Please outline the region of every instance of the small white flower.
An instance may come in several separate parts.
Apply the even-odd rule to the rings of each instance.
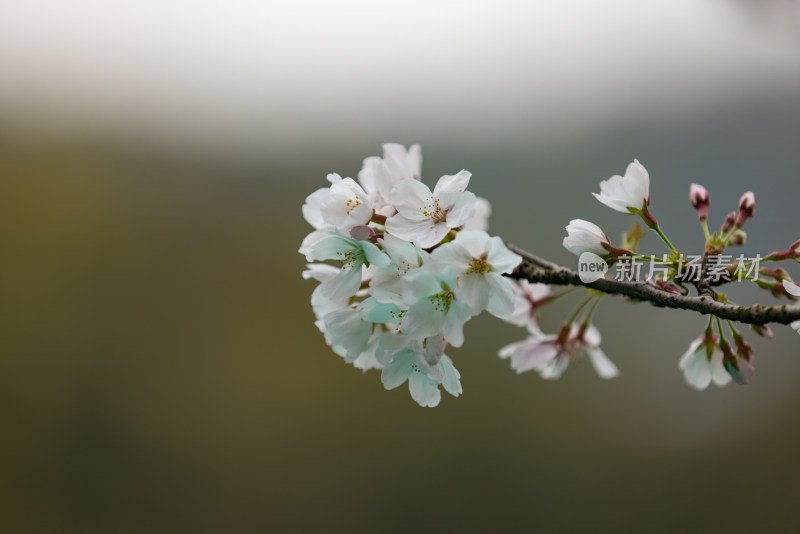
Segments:
[[[398,213],[389,218],[386,223],[386,230],[398,237],[415,243],[424,248],[429,248],[439,243],[452,228],[457,228],[466,223],[472,215],[476,196],[466,190],[471,174],[463,170],[456,175],[441,177],[432,193],[426,185],[414,180],[403,180],[397,184],[391,193],[391,200]]]
[[[499,354],[501,358],[511,358],[511,367],[519,373],[535,369],[543,379],[556,379],[560,377],[572,361],[586,357],[600,377],[606,379],[616,377],[619,373],[618,369],[600,348],[601,338],[599,331],[591,324],[584,327],[582,323],[574,323],[567,329],[563,327],[559,335],[541,335],[535,334],[520,342],[510,344],[500,350]]]
[[[322,260],[338,260],[342,264],[340,273],[322,283],[319,287],[321,294],[333,301],[351,297],[358,291],[362,280],[362,267],[367,263],[380,267],[387,267],[390,263],[390,258],[373,244],[367,241],[361,241],[347,237],[333,231],[327,231],[308,248],[307,259],[311,261]]]
[[[360,185],[350,178],[342,178],[337,174],[331,174],[328,179],[332,184],[327,195],[322,201],[319,208],[322,218],[325,223],[333,226],[342,231],[347,231],[354,226],[367,224],[373,215],[373,210],[366,193]]]
[[[429,264],[412,271],[403,277],[402,283],[403,287],[402,296],[408,308],[403,315],[400,331],[413,339],[422,340],[442,333],[446,341],[454,346],[459,347],[463,344],[463,325],[471,318],[470,305],[457,300],[455,293],[456,275],[453,267]]]
[[[705,390],[712,381],[718,386],[724,386],[731,381],[731,376],[725,369],[723,362],[723,354],[713,339],[709,341],[715,345],[710,360],[707,353],[707,339],[705,334],[693,341],[679,361],[679,367],[683,372],[686,380],[689,385],[698,390]]]
[[[629,213],[642,210],[649,202],[649,175],[644,166],[640,164],[638,160],[634,160],[627,168],[624,176],[616,175],[600,183],[600,194],[594,193],[592,194],[602,203],[617,211],[624,213]]]
[[[790,322],[790,327],[794,330],[799,334],[800,334],[800,320],[799,320],[791,323]]]
[[[607,357],[600,347],[601,341],[601,335],[598,329],[591,324],[582,329],[581,323],[572,323],[566,342],[560,345],[560,349],[556,357],[542,365],[538,370],[543,379],[558,379],[572,361],[579,360],[583,356],[587,357],[592,366],[601,378],[608,379],[618,376],[619,371],[615,364]]]
[[[421,407],[436,407],[442,398],[438,387],[440,383],[447,392],[456,397],[462,393],[460,375],[444,352],[445,342],[441,335],[422,340],[411,340],[398,350],[384,349],[380,358],[389,357],[382,370],[381,378],[386,390],[393,389],[408,381],[411,396]],[[393,343],[402,342],[402,336],[396,336]]]
[[[420,180],[422,159],[421,149],[419,145],[411,145],[407,151],[402,145],[394,143],[385,143],[383,147],[383,158],[375,156],[366,158],[357,178],[367,192],[375,210],[382,215],[392,215],[395,211],[391,204],[391,191],[400,181],[405,179]]]
[[[456,289],[456,297],[470,305],[472,315],[476,315],[485,309],[490,313],[501,318],[510,315],[514,310],[514,295],[511,280],[501,275],[510,273],[522,260],[521,256],[510,251],[499,237],[491,237],[483,231],[461,230],[453,241],[442,245],[430,254],[433,260],[454,268],[457,274]]]
[[[564,238],[562,243],[565,248],[572,253],[578,256],[586,252],[591,252],[601,257],[607,257],[610,250],[609,238],[598,226],[588,221],[580,219],[573,219],[566,228],[568,235]]]

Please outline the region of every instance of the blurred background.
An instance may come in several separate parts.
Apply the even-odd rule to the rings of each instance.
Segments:
[[[288,532],[569,531],[708,532],[795,531],[800,493],[800,339],[788,327],[776,327],[774,341],[751,336],[758,370],[751,385],[696,392],[685,385],[677,360],[706,324],[699,315],[608,298],[595,315],[605,350],[622,371],[615,381],[601,381],[587,363],[573,367],[556,383],[513,373],[495,351],[525,333],[484,315],[467,324],[465,347],[449,351],[463,376],[464,395],[430,410],[417,407],[404,388],[385,392],[376,371],[363,375],[329,351],[314,324],[308,298],[316,283],[300,279],[305,260],[296,251],[308,228],[300,213],[301,202],[333,172],[355,177],[366,156],[378,155],[383,141],[423,144],[423,182],[466,168],[474,173],[470,189],[493,202],[490,232],[568,266],[576,260],[559,246],[569,219],[586,217],[615,237],[632,222],[591,198],[600,183],[638,157],[651,173],[652,211],[680,249],[701,252],[702,235],[687,197],[690,182],[703,183],[711,193],[711,224],[716,227],[748,188],[757,194],[757,215],[748,225],[747,255],[783,249],[800,237],[796,216],[800,185],[800,8],[796,1],[631,0],[535,2],[197,1],[4,0],[0,5],[0,344],[0,403],[3,423],[0,522],[3,532]],[[544,312],[543,326],[554,330],[572,305],[570,301]],[[739,301],[771,303],[771,296],[739,286],[730,292]],[[651,235],[643,249],[664,252]]]

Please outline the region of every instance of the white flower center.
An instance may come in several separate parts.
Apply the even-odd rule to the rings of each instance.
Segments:
[[[411,263],[404,261],[406,260],[401,260],[401,263],[396,265],[396,271],[397,269],[396,277],[399,278],[403,276],[412,270],[418,268],[418,266]]]
[[[362,204],[362,203],[360,199],[357,195],[352,198],[347,200],[346,205],[346,215],[350,215],[353,209]]]
[[[448,290],[430,297],[430,301],[433,305],[435,310],[441,313],[444,313],[448,311],[454,298],[454,294]]]
[[[362,259],[360,251],[356,250],[352,250],[344,252],[341,251],[337,253],[338,258],[342,265],[342,269],[351,269],[355,267],[357,262],[358,262]]]
[[[432,195],[428,200],[427,204],[419,209],[423,215],[432,219],[436,222],[445,222],[447,211],[441,208],[439,199]]]
[[[487,262],[487,255],[485,254],[479,258],[475,258],[469,263],[465,274],[474,274],[483,275],[493,270],[492,266]]]

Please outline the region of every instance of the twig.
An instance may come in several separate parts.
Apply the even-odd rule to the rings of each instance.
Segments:
[[[741,306],[719,302],[708,296],[686,296],[670,293],[652,285],[639,281],[624,281],[605,278],[589,283],[583,283],[577,272],[538,257],[509,243],[508,248],[523,257],[522,263],[508,276],[512,278],[556,285],[583,286],[609,294],[618,294],[649,303],[655,306],[690,310],[703,314],[708,314],[738,322],[758,325],[770,323],[789,324],[800,319],[800,305],[765,306],[761,305]]]

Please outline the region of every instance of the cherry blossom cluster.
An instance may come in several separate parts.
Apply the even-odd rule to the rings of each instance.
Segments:
[[[329,173],[327,186],[308,195],[301,211],[313,230],[303,241],[299,251],[309,262],[302,276],[319,281],[310,298],[317,325],[332,351],[360,370],[379,370],[384,387],[391,390],[407,382],[412,399],[422,406],[436,407],[441,399],[440,387],[457,398],[462,392],[460,374],[445,352],[464,343],[464,323],[484,311],[528,331],[526,338],[500,348],[499,355],[518,373],[533,371],[545,379],[558,379],[571,364],[587,360],[601,378],[613,378],[620,372],[600,347],[601,336],[592,319],[605,293],[591,286],[600,277],[610,278],[607,266],[645,259],[658,263],[643,282],[661,294],[687,296],[693,291],[723,303],[732,303],[719,287],[734,280],[732,276],[718,276],[721,268],[780,297],[800,300],[800,288],[783,268],[762,267],[740,255],[739,260],[724,264],[720,261],[727,247],[745,245],[744,224],[755,215],[755,197],[751,191],[742,196],[737,209],[726,216],[719,230],[712,234],[707,226],[710,196],[704,186],[690,184],[690,204],[696,209],[706,242],[695,276],[686,274],[687,257],[671,243],[650,210],[650,177],[638,159],[629,164],[624,175],[616,175],[600,183],[600,193],[593,193],[599,202],[619,212],[638,217],[661,238],[668,251],[659,258],[637,252],[645,230],[636,221],[617,246],[599,226],[580,218],[569,222],[562,246],[577,256],[599,261],[603,269],[593,280],[581,280],[586,287],[554,289],[545,284],[516,280],[523,258],[487,232],[490,204],[467,190],[471,176],[466,170],[439,178],[432,191],[421,179],[422,152],[417,144],[409,148],[393,143],[383,145],[383,157],[366,157],[356,180]],[[712,382],[721,387],[731,381],[746,384],[754,373],[752,348],[732,322],[723,321],[713,314],[702,333],[677,362],[689,385],[701,391]],[[537,319],[542,308],[577,290],[584,295],[555,333],[544,333]],[[756,257],[758,262],[800,261],[800,240],[786,250]],[[773,337],[768,325],[752,326],[757,335]],[[800,333],[800,320],[790,325]]]
[[[379,369],[384,387],[391,390],[407,382],[411,397],[421,406],[436,407],[442,398],[439,386],[455,397],[462,393],[459,373],[445,352],[448,345],[459,347],[464,343],[463,325],[484,310],[502,319],[511,316],[515,310],[515,283],[505,276],[519,264],[522,258],[508,249],[500,238],[487,235],[490,204],[467,190],[471,176],[466,170],[441,177],[432,190],[420,180],[422,160],[420,146],[383,145],[383,157],[366,157],[356,180],[335,174],[328,175],[329,186],[309,194],[301,211],[313,230],[299,247],[309,263],[302,276],[321,282],[312,293],[311,302],[317,325],[334,352],[361,370]]]

